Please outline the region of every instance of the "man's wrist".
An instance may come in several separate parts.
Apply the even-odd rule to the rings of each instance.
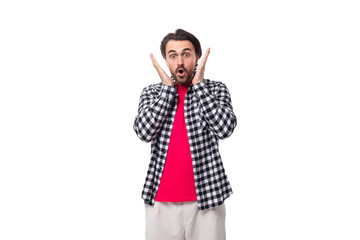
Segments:
[[[167,86],[174,87],[174,83],[166,83],[162,82],[162,84]]]
[[[195,81],[194,80],[193,85],[195,85],[199,83],[203,82],[203,79]]]

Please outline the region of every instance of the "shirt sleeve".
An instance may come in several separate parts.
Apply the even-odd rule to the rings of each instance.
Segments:
[[[135,119],[133,127],[138,137],[145,142],[149,142],[156,137],[160,130],[169,111],[172,102],[176,93],[176,88],[161,84],[160,92],[156,92],[155,86],[152,85],[143,89],[142,93],[141,93],[138,111],[138,114]]]
[[[205,120],[209,126],[211,131],[220,139],[228,138],[233,132],[237,124],[237,119],[234,113],[231,101],[231,97],[226,85],[220,82],[216,82],[216,85],[211,92],[208,88],[205,80],[201,82],[196,84],[193,87],[195,93],[198,98],[201,110],[204,115]]]

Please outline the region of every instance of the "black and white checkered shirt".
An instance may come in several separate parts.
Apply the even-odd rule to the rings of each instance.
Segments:
[[[230,94],[226,86],[221,82],[204,79],[204,81],[190,86],[185,97],[184,108],[184,112],[192,160],[196,192],[199,210],[203,210],[218,206],[223,204],[224,200],[232,194],[231,186],[225,173],[218,146],[218,140],[223,139],[230,136],[237,124],[237,120],[232,107]],[[177,85],[172,87],[158,83],[144,88],[140,98],[138,113],[133,126],[136,133],[140,139],[146,142],[151,142],[151,157],[142,194],[145,204],[154,205],[155,201],[155,196],[159,187],[161,177],[163,172],[178,100]]]

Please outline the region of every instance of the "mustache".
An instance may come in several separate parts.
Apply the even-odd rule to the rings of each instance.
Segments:
[[[179,69],[182,69],[187,72],[187,69],[182,65],[176,68],[176,72],[178,72]]]

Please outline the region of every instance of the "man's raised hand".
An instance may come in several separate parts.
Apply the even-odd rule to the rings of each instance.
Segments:
[[[205,68],[206,62],[210,52],[210,48],[208,48],[202,61],[198,67],[195,75],[192,81],[193,86],[194,85],[198,83],[203,81]]]
[[[153,64],[159,75],[161,79],[162,84],[164,84],[172,87],[174,86],[174,82],[173,81],[160,66],[154,57],[153,54],[150,54],[151,59]]]

